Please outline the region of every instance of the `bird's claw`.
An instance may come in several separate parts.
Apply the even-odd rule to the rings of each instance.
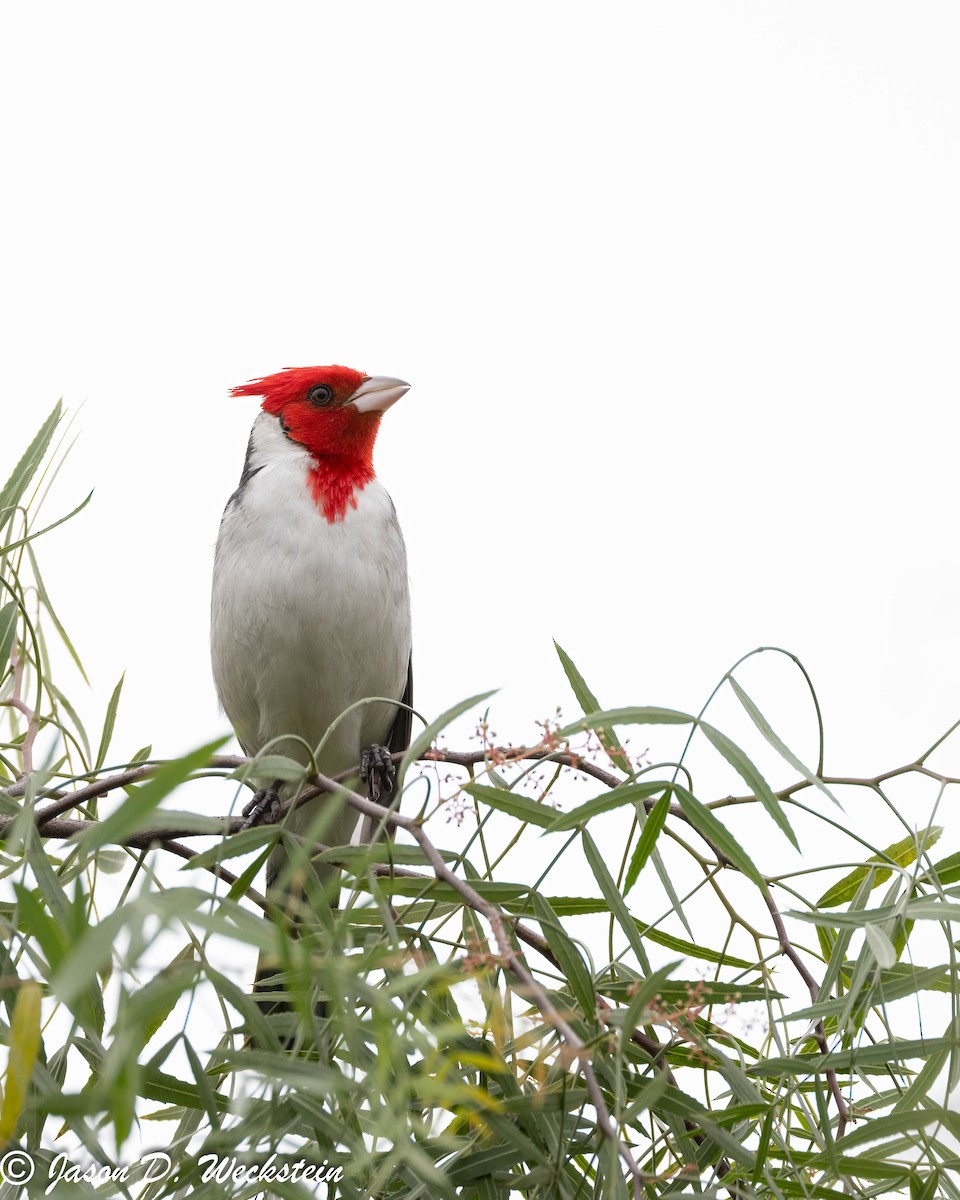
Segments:
[[[360,779],[367,787],[368,798],[375,803],[379,803],[381,792],[392,793],[396,776],[396,769],[393,763],[390,750],[382,745],[374,744],[362,751],[360,762]]]
[[[242,810],[243,822],[241,826],[241,831],[263,824],[271,824],[276,822],[280,814],[281,806],[278,783],[274,783],[268,787],[260,789]]]

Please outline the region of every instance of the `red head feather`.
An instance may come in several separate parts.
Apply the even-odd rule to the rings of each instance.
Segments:
[[[343,366],[325,366],[285,368],[281,371],[249,382],[231,389],[231,396],[263,396],[262,408],[272,415],[279,415],[287,404],[298,401],[306,401],[310,390],[321,383],[333,388],[334,398],[329,407],[334,409],[345,403],[367,377],[363,373]]]

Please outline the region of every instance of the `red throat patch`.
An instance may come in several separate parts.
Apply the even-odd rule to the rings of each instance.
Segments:
[[[326,520],[331,524],[344,520],[349,506],[356,510],[358,505],[357,494],[376,476],[372,466],[354,462],[348,469],[343,463],[332,463],[321,458],[309,471],[308,479],[312,495]]]

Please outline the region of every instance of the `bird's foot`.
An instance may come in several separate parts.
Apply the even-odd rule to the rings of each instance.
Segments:
[[[382,792],[392,793],[396,776],[396,769],[393,763],[390,750],[382,745],[374,744],[362,751],[360,762],[360,779],[367,787],[368,798],[375,803],[379,803]]]
[[[275,824],[281,813],[281,802],[279,792],[281,781],[278,780],[268,787],[259,790],[242,810],[242,816],[245,818],[240,830],[245,830],[261,824]]]

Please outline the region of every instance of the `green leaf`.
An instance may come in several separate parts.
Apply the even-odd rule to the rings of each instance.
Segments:
[[[818,776],[812,771],[787,747],[773,730],[760,710],[732,675],[728,673],[727,678],[738,698],[760,732],[775,750],[806,780],[821,791],[838,807],[842,809],[840,803]]]
[[[63,927],[48,913],[41,903],[35,891],[26,888],[16,881],[14,887],[17,899],[17,912],[20,925],[25,932],[36,939],[50,967],[54,970],[64,957],[68,943]]]
[[[78,714],[70,701],[49,678],[44,681],[47,690],[64,710],[73,724],[74,729],[80,741],[85,757],[85,763],[89,763],[90,755],[90,746],[88,736]]]
[[[33,576],[39,597],[60,638],[78,669],[83,680],[89,685],[89,680],[78,654],[73,644],[53,607],[42,577],[31,542],[27,546],[27,551],[30,559]],[[82,731],[79,721],[74,716],[75,722]],[[50,681],[46,680],[47,686],[50,687]]]
[[[705,947],[652,927],[640,917],[632,917],[634,922],[644,939],[689,957],[737,969],[751,969],[755,963]],[[606,901],[601,898],[552,896],[546,898],[554,912],[560,917],[567,916],[606,913],[610,911]],[[503,906],[514,914],[528,911],[527,901],[520,902],[507,900]]]
[[[603,995],[625,1002],[626,1007],[614,1010],[606,1016],[610,1023],[631,1032],[641,1021],[646,1009],[656,1000],[663,999],[665,990],[669,991],[671,984],[669,976],[680,963],[671,962],[642,978],[612,985],[601,983],[598,989]]]
[[[674,790],[681,807],[695,828],[728,860],[761,888],[765,887],[762,875],[735,838],[711,811],[680,785],[676,783]]]
[[[134,912],[133,906],[128,905],[110,912],[97,924],[91,924],[79,939],[71,943],[69,950],[60,961],[51,980],[51,990],[67,1005],[72,1008],[85,991],[96,982],[97,973],[108,965],[112,958],[114,946],[121,931],[130,920]]]
[[[554,639],[554,645],[561,662],[566,677],[583,712],[588,714],[600,710],[599,702],[590,689],[572,660],[558,643]],[[626,752],[615,732],[611,729],[598,730],[598,737],[614,768],[621,771],[630,772],[630,763]]]
[[[279,835],[278,826],[265,825],[256,827],[233,834],[214,845],[196,854],[185,863],[182,869],[204,869],[240,856],[245,856],[277,841]]]
[[[625,934],[643,970],[649,973],[650,965],[636,922],[632,917],[614,880],[610,874],[596,845],[589,833],[585,829],[581,835],[585,855],[611,913]]]
[[[224,736],[186,755],[163,764],[144,785],[129,790],[127,797],[114,812],[94,826],[83,831],[74,838],[73,842],[89,854],[108,844],[120,844],[145,827],[148,818],[165,798],[196,771],[207,765],[215,752],[227,740]]]
[[[661,984],[648,995],[658,995],[663,1005],[683,1008],[705,1004],[723,1006],[784,998],[782,994],[763,984],[730,984],[700,979],[668,979],[664,974]],[[638,991],[635,981],[621,981],[610,983],[601,980],[596,987],[603,995],[622,1001],[627,1000]],[[670,972],[679,965],[675,962],[670,965]]]
[[[95,764],[94,770],[98,772],[105,760],[113,734],[118,706],[125,676],[125,672],[121,677],[112,694],[108,704],[105,720]]]
[[[265,754],[248,763],[242,765],[234,770],[229,777],[245,781],[250,778],[276,780],[288,782],[301,782],[305,777],[307,772],[303,765],[288,756],[277,754]]]
[[[652,781],[644,784],[624,784],[581,804],[569,812],[554,815],[548,827],[548,832],[568,831],[586,822],[598,814],[609,811],[628,804],[638,804],[671,786],[667,781]]]
[[[873,864],[895,863],[904,868],[916,860],[919,852],[925,852],[938,842],[944,827],[930,826],[915,835],[910,835],[891,845],[883,852],[868,859],[867,863],[854,869],[824,893],[816,904],[816,908],[834,908],[851,900],[870,872],[874,872],[871,888],[878,886],[891,877],[892,868]]]
[[[628,707],[616,709],[597,711],[586,715],[581,719],[566,726],[558,732],[557,737],[561,739],[571,738],[587,730],[593,730],[599,734],[600,730],[612,730],[616,725],[679,724],[696,724],[696,718],[688,714],[670,709],[655,707]]]
[[[58,401],[18,463],[10,477],[0,492],[0,532],[4,528],[21,500],[25,491],[38,468],[45,454],[62,414],[62,402]]]
[[[381,875],[371,884],[359,875],[354,881],[354,886],[365,891],[375,890],[394,895],[431,899],[441,902],[452,902],[462,906],[467,901],[453,886],[430,877],[421,878]],[[482,897],[499,906],[529,895],[531,889],[528,885],[469,879],[469,886]]]
[[[800,1076],[823,1073],[828,1070],[845,1071],[917,1059],[925,1059],[945,1049],[960,1047],[956,1038],[921,1038],[917,1039],[895,1039],[822,1054],[800,1054],[767,1059],[748,1068],[748,1075],[759,1077]]]
[[[551,806],[542,804],[528,797],[506,790],[468,782],[461,789],[490,807],[533,825],[546,829],[551,827],[556,816],[556,812]]]
[[[574,994],[582,1007],[585,1016],[592,1021],[596,1008],[596,998],[593,979],[578,950],[563,928],[556,913],[552,909],[546,899],[534,891],[533,898],[535,916],[541,927],[544,936]]]
[[[881,968],[890,968],[896,963],[897,959],[893,944],[884,930],[878,925],[870,923],[864,926],[864,936],[876,961]]]
[[[923,969],[905,964],[897,964],[882,972],[878,981],[865,989],[862,998],[857,998],[857,1007],[867,1004],[873,1009],[925,990],[939,991],[950,993],[954,990],[952,977],[946,964]],[[792,1012],[788,1015],[787,1020],[814,1020],[840,1016],[849,1005],[850,997],[845,995],[831,999],[825,995],[814,1004]]]
[[[939,1194],[940,1178],[938,1171],[934,1169],[927,1177],[911,1176],[910,1185],[910,1200],[936,1200]]]
[[[205,1109],[204,1099],[196,1085],[160,1071],[150,1071],[144,1083],[143,1094],[146,1098],[187,1108]],[[231,1103],[229,1097],[217,1093],[214,1098],[218,1111],[225,1111]]]
[[[26,1104],[28,1086],[41,1044],[41,986],[33,981],[25,981],[19,988],[12,1016],[8,1042],[9,1050],[0,1111],[0,1145],[4,1145],[13,1137],[17,1124]]]
[[[9,664],[20,611],[16,601],[11,601],[0,607],[0,678],[4,674]]]
[[[1,556],[8,555],[21,546],[25,546],[35,541],[47,533],[69,521],[86,507],[92,498],[93,492],[92,490],[80,504],[66,514],[37,531],[27,534],[15,541],[9,543],[4,547]],[[0,528],[5,518],[0,514]]]
[[[700,722],[702,731],[710,743],[714,746],[741,777],[769,814],[795,847],[799,850],[799,844],[780,801],[775,795],[758,769],[744,752],[730,739],[714,727],[704,722]]]
[[[624,895],[628,895],[653,851],[669,812],[671,797],[671,789],[663,794],[643,821],[641,832],[629,865],[624,884]]]
[[[634,918],[644,938],[670,950],[701,960],[738,969],[749,969],[757,964],[702,946],[656,929],[649,928],[638,918]]]
[[[844,1135],[843,1148],[845,1153],[861,1145],[877,1142],[895,1135],[915,1131],[935,1122],[943,1122],[949,1117],[943,1108],[936,1107],[906,1112],[896,1113],[881,1117],[868,1118]],[[826,1154],[822,1153],[814,1157],[813,1162],[827,1163],[829,1159]]]
[[[960,851],[950,855],[936,863],[920,877],[922,882],[929,882],[935,879],[942,887],[960,881]]]

